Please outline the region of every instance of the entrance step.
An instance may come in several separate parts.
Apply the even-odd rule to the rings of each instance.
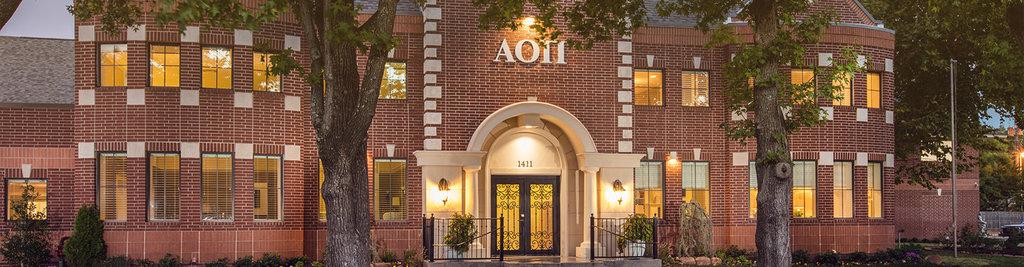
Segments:
[[[431,267],[461,267],[465,266],[496,267],[508,266],[509,267],[544,267],[557,266],[582,267],[661,267],[661,260],[645,258],[641,259],[603,259],[592,262],[588,260],[574,258],[562,259],[558,257],[507,257],[503,263],[496,260],[490,261],[447,261],[427,262],[424,266]]]

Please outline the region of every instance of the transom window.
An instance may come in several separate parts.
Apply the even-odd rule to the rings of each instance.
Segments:
[[[705,71],[684,71],[682,75],[682,106],[699,106],[704,107],[709,106],[709,74]]]
[[[23,219],[19,216],[19,212],[16,207],[25,209],[24,214],[31,220],[45,220],[47,217],[47,181],[40,179],[7,179],[7,220],[16,220]],[[24,204],[19,207],[19,204]]]
[[[407,65],[403,62],[387,62],[382,76],[379,97],[381,99],[406,99],[407,95],[407,88],[406,75]]]
[[[230,48],[218,47],[204,47],[202,50],[202,88],[227,89],[232,89],[232,51]]]
[[[271,70],[273,66],[270,58],[276,54],[256,52],[253,55],[253,86],[252,90],[254,91],[281,92],[281,80],[279,76],[272,74]]]
[[[150,45],[150,86],[157,87],[180,87],[180,51],[178,46],[162,45]]]
[[[816,161],[794,161],[793,174],[793,218],[811,218],[816,217]]]
[[[661,70],[653,69],[637,69],[633,71],[634,85],[634,105],[650,105],[655,106],[664,104],[662,95],[663,87],[663,76]]]
[[[201,164],[201,215],[203,220],[229,220],[233,219],[233,164],[231,154],[203,154]]]
[[[373,164],[374,178],[374,183],[373,187],[375,192],[374,204],[376,208],[376,220],[405,220],[406,165],[406,161],[402,159],[375,159]]]
[[[128,63],[127,59],[128,55],[127,50],[127,44],[102,44],[100,47],[100,73],[100,86],[127,86],[127,73]]]
[[[707,162],[684,162],[682,165],[682,179],[683,189],[685,194],[684,201],[691,203],[696,203],[700,205],[706,214],[710,214],[709,199],[710,201],[709,186],[709,170]]]
[[[127,186],[126,163],[127,158],[125,153],[101,153],[99,156],[98,187],[97,195],[101,220],[113,221],[123,221],[127,219]]]
[[[174,220],[179,219],[180,201],[179,197],[180,179],[180,158],[179,154],[173,153],[152,153],[149,158],[149,218],[152,220]]]
[[[868,73],[866,78],[867,82],[867,108],[880,108],[881,104],[881,78],[880,74],[876,73]]]
[[[853,218],[853,162],[835,162],[833,166],[834,175],[833,180],[833,218]]]
[[[635,182],[634,185],[635,192],[634,197],[634,212],[638,214],[643,214],[649,217],[663,216],[663,192],[662,188],[663,170],[663,162],[643,161],[640,167],[635,168],[634,173]]]
[[[282,182],[281,167],[281,158],[278,156],[254,156],[254,173],[253,186],[254,192],[253,199],[254,219],[261,220],[281,220],[281,207],[282,197],[281,186]]]

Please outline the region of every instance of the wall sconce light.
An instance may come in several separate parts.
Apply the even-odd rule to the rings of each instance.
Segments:
[[[446,179],[443,178],[439,181],[438,186],[438,190],[441,195],[441,198],[443,205],[447,205],[446,204],[448,200],[450,189],[448,182]]]
[[[674,163],[678,162],[678,156],[677,152],[673,151],[669,153],[669,161],[670,163]]]
[[[621,204],[623,200],[623,196],[625,192],[625,190],[623,186],[621,181],[617,179],[613,183],[613,191],[617,200],[618,203]]]
[[[529,28],[535,24],[536,23],[536,19],[533,17],[526,17],[524,18],[523,18],[521,23],[524,28]]]

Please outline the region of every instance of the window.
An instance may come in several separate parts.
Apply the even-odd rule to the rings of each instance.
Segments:
[[[812,105],[816,104],[815,83],[815,74],[813,70],[807,69],[793,69],[791,72],[791,83],[794,87],[794,104],[803,105]]]
[[[387,62],[382,76],[379,98],[382,99],[406,99],[407,92],[406,73],[406,63],[402,62]]]
[[[381,220],[400,220],[405,219],[406,161],[399,159],[376,159],[373,164],[374,176],[374,183],[375,199],[374,204],[376,208],[376,219]]]
[[[128,65],[127,56],[127,44],[102,44],[100,47],[100,86],[127,86],[127,69]]]
[[[634,76],[634,101],[635,105],[662,105],[662,99],[663,79],[661,70],[647,69],[636,69],[633,74]]]
[[[649,217],[657,217],[663,214],[662,190],[663,166],[662,162],[652,162],[647,161],[641,162],[641,166],[634,170],[635,183],[634,187],[635,191],[634,198],[634,213],[643,214]]]
[[[683,87],[682,104],[684,106],[700,106],[704,107],[709,106],[709,76],[708,72],[702,71],[684,71],[682,77],[682,83]]]
[[[834,86],[838,87],[834,94],[838,95],[842,99],[833,99],[833,106],[852,106],[852,91],[851,89],[853,81],[853,75],[839,75],[838,79],[833,81]]]
[[[324,170],[323,165],[321,160],[319,163],[319,183],[318,192],[320,204],[319,207],[319,219],[322,221],[326,221],[326,207],[322,191],[325,178]]]
[[[271,73],[272,65],[271,58],[274,54],[254,52],[253,67],[253,91],[281,92],[281,81],[280,77]]]
[[[793,201],[793,218],[812,218],[816,216],[815,207],[816,195],[816,162],[812,161],[794,161]]]
[[[202,88],[232,89],[232,50],[228,48],[216,47],[204,47],[202,50]]]
[[[881,102],[881,76],[877,73],[868,73],[867,76],[867,108],[880,108]]]
[[[45,220],[47,217],[47,204],[46,197],[47,181],[39,179],[9,179],[7,182],[7,220],[19,220],[18,213],[14,209],[17,204],[25,203],[26,214],[28,215],[28,219],[35,220]]]
[[[751,162],[748,164],[749,178],[749,218],[757,218],[757,202],[758,186],[756,168],[756,162]]]
[[[97,195],[99,206],[100,216],[102,220],[115,221],[123,221],[127,219],[127,188],[126,165],[126,153],[103,153],[99,155],[98,188]]]
[[[868,217],[875,218],[882,218],[882,165],[876,162],[868,163]]]
[[[150,48],[150,86],[157,87],[180,87],[180,51],[178,46],[152,45]]]
[[[700,205],[706,214],[710,214],[709,199],[709,180],[708,163],[704,162],[684,162],[682,165],[682,179],[684,194],[684,201],[691,203],[696,203]]]
[[[152,220],[179,220],[180,202],[179,194],[180,182],[180,158],[179,154],[164,153],[152,153],[149,158],[149,218]]]
[[[201,216],[203,220],[229,220],[233,219],[233,179],[232,154],[203,154],[201,164]]]
[[[253,183],[254,193],[253,197],[254,203],[254,219],[261,220],[281,220],[281,208],[282,196],[281,187],[282,183],[281,166],[281,158],[278,156],[254,156],[254,176]]]
[[[853,218],[853,184],[852,180],[853,172],[853,162],[835,162],[833,166],[834,175],[833,184],[833,218]]]

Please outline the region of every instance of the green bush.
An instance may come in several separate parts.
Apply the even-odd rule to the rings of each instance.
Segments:
[[[181,262],[179,258],[175,255],[170,254],[166,254],[163,258],[159,260],[157,266],[164,267],[177,267],[181,265]]]
[[[1003,244],[1003,253],[1013,255],[1024,255],[1024,248],[1019,247],[1024,241],[1024,233],[1015,233],[1010,236]]]
[[[641,243],[651,243],[653,236],[653,226],[651,221],[643,214],[631,214],[621,226],[622,237],[617,241],[617,245],[619,252],[623,252],[627,244],[630,243],[639,241]]]
[[[751,255],[753,253],[739,248],[735,246],[730,246],[723,250],[716,252],[715,256],[721,259],[723,265],[728,266],[748,266],[754,264]]]
[[[49,246],[48,226],[44,213],[34,212],[36,208],[34,202],[39,195],[31,185],[25,185],[23,190],[21,198],[13,200],[9,211],[16,220],[9,220],[11,229],[3,234],[4,239],[0,247],[0,253],[6,261],[24,266],[37,266],[49,261],[51,257]]]
[[[256,262],[254,260],[252,256],[245,256],[245,257],[237,259],[234,264],[235,267],[252,267],[256,266]]]
[[[230,261],[228,258],[221,258],[216,261],[208,263],[203,266],[207,267],[227,267],[231,266]]]
[[[294,257],[286,259],[286,262],[287,266],[299,266],[299,264],[302,264],[302,266],[307,265],[309,265],[310,261],[308,257],[304,256],[296,256],[298,257]]]
[[[455,213],[452,218],[447,232],[444,237],[444,243],[453,250],[462,253],[468,251],[470,243],[471,243],[477,234],[472,215],[463,213]]]
[[[402,262],[404,266],[418,266],[422,265],[422,261],[419,256],[419,253],[415,250],[405,250],[401,261]]]
[[[792,258],[791,260],[793,265],[804,265],[812,263],[811,255],[806,251],[802,250],[792,251]]]
[[[815,263],[819,266],[837,266],[841,265],[840,255],[833,251],[831,252],[826,252],[815,255],[814,259]]]
[[[870,255],[864,252],[859,252],[859,251],[847,255],[846,259],[848,262],[861,263],[868,263],[870,260]]]
[[[282,266],[286,264],[286,263],[280,255],[272,253],[265,253],[262,257],[256,264],[259,266]]]
[[[68,263],[72,266],[88,267],[95,266],[101,262],[106,256],[106,247],[103,237],[103,224],[100,218],[98,209],[92,205],[87,205],[80,208],[77,214],[74,227],[71,236],[64,245],[63,252]]]

